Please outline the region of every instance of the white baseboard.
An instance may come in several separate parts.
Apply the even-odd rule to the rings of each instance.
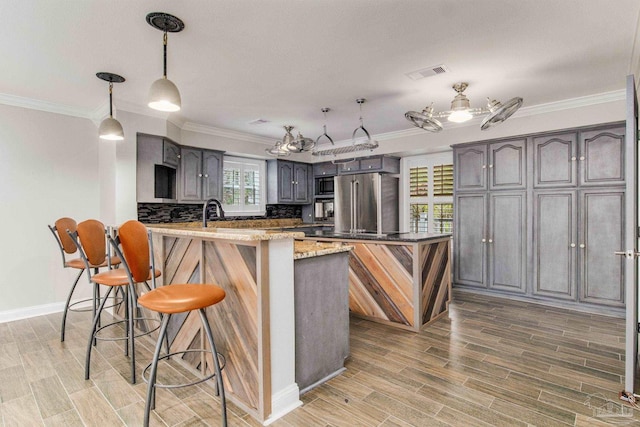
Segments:
[[[52,303],[4,311],[0,311],[0,323],[4,323],[19,320],[61,312],[64,310],[65,302],[55,302],[57,303]],[[90,306],[90,302],[86,302],[86,304],[81,304],[77,306],[77,308]],[[72,303],[79,301],[79,299],[71,302]]]
[[[284,389],[277,392],[272,395],[272,413],[263,423],[264,426],[269,425],[293,410],[301,406],[302,402],[299,398],[299,389],[297,384],[293,383]]]

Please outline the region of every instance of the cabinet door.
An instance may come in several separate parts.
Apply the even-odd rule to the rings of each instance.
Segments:
[[[358,172],[360,169],[360,161],[356,159],[350,162],[342,163],[341,162],[338,166],[338,170],[340,174],[345,173],[351,173]]]
[[[294,202],[294,184],[295,180],[294,169],[294,164],[291,162],[286,162],[278,161],[277,166],[278,174],[278,202]]]
[[[607,185],[624,184],[625,180],[624,155],[624,139],[625,131],[624,127],[597,130],[580,133],[580,152],[579,156],[580,170],[580,185]]]
[[[471,193],[471,194],[456,195],[454,215],[455,219],[454,232],[454,283],[478,287],[485,287],[485,271],[486,259],[485,255],[486,239],[486,193]]]
[[[520,139],[516,140],[489,144],[489,162],[488,166],[489,176],[489,183],[490,189],[524,189],[526,185],[526,139]]]
[[[456,191],[471,191],[484,190],[488,187],[486,183],[487,149],[485,144],[466,147],[459,147],[454,149],[454,159],[455,163],[454,168],[455,177],[454,182]]]
[[[624,250],[624,190],[585,190],[580,193],[579,255],[580,277],[580,290],[579,297],[580,301],[620,307],[624,307],[624,257],[614,255],[614,251]]]
[[[181,182],[181,200],[202,200],[202,151],[198,150],[183,148],[182,151],[182,160],[180,172]]]
[[[163,163],[172,166],[177,167],[179,163],[180,155],[180,147],[170,141],[166,139],[163,139]]]
[[[360,159],[360,170],[363,172],[378,171],[382,170],[383,164],[383,157],[374,157],[372,158],[368,158]]]
[[[203,164],[202,198],[205,199],[215,198],[221,200],[222,194],[223,170],[223,153],[215,151],[203,150],[202,158]]]
[[[515,193],[495,193],[490,195],[489,220],[489,237],[487,242],[489,249],[489,277],[488,288],[524,293],[526,289],[526,198],[525,191]]]
[[[294,163],[294,201],[300,203],[310,203],[309,190],[310,182],[308,178],[309,168],[307,164],[302,164]]]
[[[534,161],[534,186],[537,188],[544,188],[568,186],[575,186],[577,181],[577,153],[577,134],[574,132],[565,134],[537,137],[533,139]]]
[[[538,192],[534,193],[533,263],[533,294],[568,300],[576,300],[576,279],[577,271],[576,256],[578,248],[577,241],[577,195],[575,191]]]
[[[315,163],[313,166],[313,170],[314,176],[333,176],[337,175],[338,170],[336,165],[331,162],[324,162],[320,163]]]

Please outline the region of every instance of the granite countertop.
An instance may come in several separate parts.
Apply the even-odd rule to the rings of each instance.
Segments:
[[[235,228],[258,229],[274,229],[300,227],[309,226],[314,224],[305,223],[304,224],[300,218],[288,218],[284,219],[280,219],[228,220],[212,219],[207,222],[207,228]],[[181,228],[202,228],[202,221],[197,221],[195,222],[169,223],[145,224],[148,228],[169,226]]]
[[[353,246],[337,242],[335,243],[325,243],[309,241],[296,241],[294,243],[294,260],[344,252],[347,252],[353,249]]]
[[[422,242],[446,238],[450,238],[451,234],[416,233],[392,233],[379,235],[371,233],[356,234],[344,233],[338,233],[331,231],[319,230],[312,233],[307,233],[306,238],[310,240],[321,238],[325,238],[341,240],[383,241],[396,242]]]
[[[189,237],[212,238],[231,240],[251,241],[270,240],[274,240],[292,238],[296,239],[304,237],[304,232],[298,232],[260,229],[240,228],[215,228],[210,223],[208,227],[203,228],[200,223],[176,223],[171,224],[150,224],[146,227],[153,232],[168,235]]]

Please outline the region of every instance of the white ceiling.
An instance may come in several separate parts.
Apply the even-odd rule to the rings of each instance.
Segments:
[[[135,0],[1,0],[2,34],[0,38],[0,94],[24,97],[89,111],[103,109],[107,99],[107,84],[94,76],[99,70],[121,74],[127,81],[114,87],[115,105],[145,108],[148,88],[162,73],[162,33],[145,23],[147,12],[160,11],[174,14],[185,22],[185,31],[169,35],[168,77],[181,89],[183,108],[172,121],[188,122],[281,139],[285,123],[293,125],[314,140],[322,131],[322,107],[330,107],[327,132],[336,140],[347,139],[358,125],[357,97],[368,98],[363,108],[365,126],[373,135],[413,128],[403,115],[408,110],[420,110],[433,101],[437,111],[447,110],[455,93],[450,86],[459,81],[470,82],[466,93],[473,107],[482,107],[487,96],[504,101],[517,95],[524,98],[524,107],[624,89],[625,77],[637,62],[638,26],[640,2],[636,0],[274,0]],[[416,81],[409,79],[405,74],[431,65],[445,64],[452,72]],[[247,124],[259,118],[271,121],[259,126]]]

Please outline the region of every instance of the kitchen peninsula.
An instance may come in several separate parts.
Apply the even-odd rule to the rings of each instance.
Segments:
[[[344,292],[343,336],[347,339],[347,354],[348,350],[347,255],[351,246],[300,242],[294,245],[294,238],[303,238],[305,233],[288,231],[241,228],[217,228],[215,222],[205,229],[198,223],[147,225],[151,231],[155,264],[162,272],[158,286],[174,283],[215,283],[225,290],[227,298],[207,311],[219,352],[224,355],[226,363],[223,372],[226,393],[229,399],[261,423],[267,424],[301,405],[296,356],[296,302],[294,296],[294,262],[307,262],[313,259],[343,266],[342,288]],[[169,331],[172,352],[200,346],[201,331],[197,316],[189,315],[175,320]],[[304,372],[308,377],[302,387],[325,380],[343,369],[341,365],[320,371],[321,378],[314,377],[314,369],[308,369]],[[189,359],[185,357],[184,362],[202,370],[200,358]],[[343,364],[345,355],[343,347],[337,351],[343,355],[339,362]],[[342,264],[335,263],[340,256],[344,259]],[[225,222],[224,225],[238,225]]]

